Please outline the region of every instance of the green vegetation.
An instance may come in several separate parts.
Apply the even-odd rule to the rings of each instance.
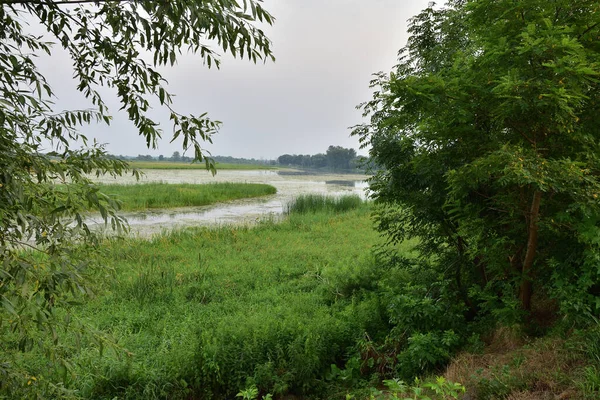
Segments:
[[[377,166],[370,181],[376,227],[392,244],[419,238],[415,260],[402,260],[402,254],[389,250],[390,269],[410,272],[410,283],[390,301],[389,317],[394,327],[383,340],[373,342],[373,352],[394,365],[394,376],[407,381],[416,376],[440,373],[460,349],[480,361],[449,380],[464,383],[476,399],[598,398],[599,348],[590,349],[568,333],[579,329],[583,337],[597,332],[600,250],[600,90],[600,25],[598,1],[566,1],[452,0],[444,7],[430,6],[411,20],[410,37],[393,72],[379,75],[373,82],[374,99],[362,106],[371,122],[356,127],[353,132],[370,151],[371,161]],[[486,340],[508,330],[515,339],[511,341]],[[556,343],[549,351],[543,343]],[[558,362],[541,361],[543,356]]]
[[[121,175],[128,167],[120,161],[108,159],[102,146],[72,150],[70,142],[86,141],[76,129],[82,124],[110,118],[95,86],[97,81],[117,89],[123,107],[151,147],[161,133],[149,116],[149,95],[170,110],[175,133],[198,161],[206,160],[199,141],[210,140],[220,123],[175,112],[155,66],[174,64],[183,43],[198,51],[210,66],[217,59],[203,43],[206,34],[235,56],[270,57],[270,42],[250,22],[273,20],[256,1],[235,2],[175,0],[166,4],[145,1],[130,9],[108,1],[62,10],[63,2],[11,2],[0,7],[0,70],[3,97],[0,102],[0,347],[0,398],[54,398],[78,396],[97,399],[284,398],[289,395],[319,398],[458,398],[465,389],[476,399],[533,398],[598,398],[600,394],[600,268],[600,89],[600,3],[595,0],[450,0],[446,8],[429,7],[411,21],[411,37],[394,71],[375,80],[374,100],[363,105],[370,122],[353,131],[369,149],[375,170],[371,183],[374,206],[355,198],[333,199],[306,195],[289,205],[285,222],[262,222],[256,227],[226,227],[176,232],[145,241],[128,238],[99,240],[86,226],[81,213],[96,207],[117,229],[122,223],[113,197],[103,195],[87,176],[91,173]],[[33,52],[52,52],[44,36],[29,36],[20,20],[38,19],[73,57],[78,87],[98,109],[55,114],[51,105],[52,91],[35,66]],[[331,147],[331,154],[348,166],[352,151]],[[140,43],[154,55],[154,67],[137,57]],[[45,143],[57,144],[51,153],[41,151]],[[379,232],[371,231],[371,210]],[[161,200],[154,191],[147,202]]]
[[[294,213],[301,214],[321,212],[325,211],[332,212],[342,212],[358,208],[365,202],[357,195],[349,195],[338,197],[334,197],[317,194],[308,194],[306,195],[301,195],[295,198],[288,204],[287,204],[285,212],[288,214]]]
[[[464,323],[461,305],[449,302],[448,279],[421,264],[414,249],[417,241],[405,242],[390,248],[371,227],[371,205],[365,202],[348,211],[314,210],[306,213],[292,212],[280,223],[266,221],[254,227],[225,227],[174,232],[148,240],[114,239],[104,241],[96,262],[113,266],[112,272],[102,269],[95,271],[95,294],[71,312],[71,324],[90,324],[99,332],[108,332],[108,336],[82,337],[73,329],[57,331],[64,368],[49,368],[42,352],[21,353],[16,367],[29,371],[27,384],[9,393],[21,399],[31,394],[53,397],[76,395],[93,399],[228,399],[237,396],[250,399],[283,398],[290,395],[316,399],[460,399],[465,390],[476,399],[495,399],[530,390],[533,398],[568,393],[571,398],[592,399],[600,392],[600,327],[574,331],[567,340],[556,337],[526,344],[519,329],[504,330]],[[18,352],[18,340],[5,342],[5,351]],[[453,359],[453,354],[462,347],[471,351]],[[58,316],[66,316],[61,308],[54,308]],[[102,357],[97,352],[108,346]],[[46,335],[35,340],[51,340]]]
[[[324,383],[333,363],[343,368],[347,356],[365,335],[378,337],[389,328],[380,311],[380,302],[369,290],[377,285],[377,276],[382,274],[370,250],[380,241],[378,234],[372,230],[368,204],[346,213],[293,214],[281,223],[266,222],[254,227],[200,229],[173,233],[147,241],[131,239],[105,241],[97,261],[114,267],[112,278],[103,269],[97,272],[96,297],[87,300],[73,315],[74,320],[91,322],[96,329],[108,332],[120,346],[134,354],[130,357],[122,354],[119,359],[110,351],[100,358],[95,342],[84,342],[79,351],[74,351],[76,339],[72,332],[58,332],[66,359],[77,379],[62,376],[60,369],[51,377],[41,355],[29,359],[27,367],[36,380],[22,390],[36,388],[40,394],[48,381],[64,381],[69,389],[78,388],[84,397],[97,399],[128,398],[232,398],[241,390],[256,384],[261,394],[325,393]],[[408,242],[398,250],[409,252],[411,246]]]
[[[263,196],[276,193],[276,188],[270,185],[263,184],[231,183],[194,184],[181,184],[149,183],[130,185],[113,184],[100,186],[101,192],[121,202],[121,209],[125,211],[146,210],[144,209],[202,206],[230,200]]]
[[[371,180],[372,195],[382,206],[375,213],[379,229],[393,240],[420,237],[422,261],[451,280],[452,302],[462,304],[467,321],[487,318],[507,324],[524,323],[532,332],[538,329],[532,312],[551,301],[556,301],[563,316],[576,320],[585,312],[596,316],[600,311],[598,295],[600,245],[600,158],[600,68],[598,2],[547,1],[543,0],[513,1],[480,0],[476,1],[451,1],[445,9],[429,7],[412,20],[411,38],[395,71],[376,80],[375,99],[364,107],[371,116],[371,124],[357,127],[354,133],[371,146],[371,158],[381,168]]]
[[[141,169],[193,169],[206,170],[205,164],[199,163],[189,163],[165,161],[128,161],[128,162],[132,168]],[[243,164],[221,163],[217,162],[215,165],[216,170],[273,170],[278,168],[269,165],[251,164]]]
[[[356,172],[361,165],[361,157],[358,157],[356,151],[351,148],[344,148],[340,146],[332,146],[328,147],[326,153],[321,153],[313,155],[295,155],[285,154],[278,157],[277,162],[283,166],[289,166],[301,168],[315,169],[323,171],[352,171]]]
[[[201,144],[211,139],[221,123],[202,115],[180,114],[174,106],[167,84],[160,71],[176,64],[182,48],[198,55],[208,67],[220,65],[219,50],[252,61],[272,59],[270,40],[253,24],[270,25],[273,20],[260,1],[176,0],[163,4],[150,0],[142,0],[132,3],[101,1],[91,3],[56,1],[38,2],[25,0],[4,2],[0,6],[0,350],[0,390],[5,398],[58,398],[62,387],[48,383],[47,391],[34,392],[37,387],[28,370],[17,367],[30,350],[44,350],[43,368],[63,368],[66,375],[69,368],[60,361],[66,359],[57,333],[64,330],[87,334],[82,336],[100,338],[82,324],[73,322],[68,311],[82,294],[89,292],[90,275],[99,241],[86,224],[84,214],[90,209],[99,209],[103,219],[118,230],[124,222],[115,212],[117,204],[101,194],[90,178],[91,174],[120,176],[129,169],[123,161],[108,158],[104,147],[82,134],[83,127],[91,123],[109,123],[112,117],[101,95],[108,89],[119,103],[114,109],[122,109],[149,147],[155,147],[158,139],[165,136],[163,128],[155,119],[159,109],[168,113],[174,141],[181,141],[182,149],[214,171],[214,164],[207,158]],[[39,66],[41,55],[52,56],[59,49],[72,60],[74,85],[86,99],[82,109],[64,111],[55,107],[56,94]],[[31,388],[27,396],[19,396],[23,388]],[[32,251],[23,253],[24,246]]]

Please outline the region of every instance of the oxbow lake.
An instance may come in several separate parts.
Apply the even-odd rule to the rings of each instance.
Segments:
[[[285,207],[293,198],[301,194],[324,194],[336,196],[347,194],[357,194],[365,199],[367,190],[366,176],[357,174],[315,174],[291,170],[279,171],[257,170],[221,170],[214,177],[206,170],[143,170],[144,175],[139,182],[134,177],[100,178],[94,180],[103,183],[135,184],[147,182],[182,183],[202,184],[216,182],[267,183],[277,188],[277,194],[259,198],[238,200],[208,206],[165,209],[154,209],[150,211],[121,213],[129,222],[131,234],[145,237],[158,233],[181,228],[197,226],[253,223],[265,218],[280,218]],[[89,224],[100,229],[104,224],[99,216],[90,216]]]

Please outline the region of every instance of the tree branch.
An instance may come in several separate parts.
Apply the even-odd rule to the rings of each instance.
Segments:
[[[15,239],[7,238],[6,240],[16,246],[22,246],[27,247],[38,252],[45,253],[47,254],[47,251],[43,249],[37,247],[27,242],[20,241]]]
[[[580,34],[578,35],[577,39],[579,39],[584,35],[593,29],[600,24],[600,23],[595,23]]]

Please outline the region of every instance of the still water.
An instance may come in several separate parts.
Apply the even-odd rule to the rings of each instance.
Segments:
[[[296,196],[302,194],[325,194],[330,195],[357,194],[364,198],[367,186],[364,175],[352,174],[308,174],[297,171],[268,171],[252,170],[248,171],[232,170],[221,170],[214,176],[203,170],[144,170],[144,175],[140,181],[136,181],[134,177],[98,178],[97,182],[108,183],[135,184],[141,182],[189,183],[200,184],[218,182],[267,183],[277,188],[277,194],[254,199],[237,200],[208,206],[167,209],[155,209],[151,211],[123,213],[122,215],[128,220],[132,235],[147,236],[157,233],[185,227],[208,225],[239,224],[253,223],[265,218],[279,218],[287,204]],[[91,216],[88,222],[98,228],[104,226],[100,216]]]

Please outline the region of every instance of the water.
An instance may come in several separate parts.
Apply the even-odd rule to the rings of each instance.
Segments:
[[[156,233],[193,226],[253,223],[265,218],[278,218],[282,214],[287,203],[300,194],[323,194],[337,196],[345,194],[357,194],[364,198],[367,186],[364,175],[352,174],[348,175],[336,174],[310,174],[254,170],[243,171],[237,170],[220,170],[214,178],[209,172],[202,170],[144,170],[144,176],[140,182],[190,183],[199,184],[218,182],[265,183],[277,187],[277,194],[254,199],[243,199],[208,206],[167,209],[155,209],[150,211],[123,213],[122,215],[128,220],[132,234],[140,236],[149,236]],[[116,179],[107,177],[98,179],[97,182],[108,183],[135,184],[139,182],[133,177],[120,177]],[[99,215],[90,217],[88,222],[99,229],[104,225]]]

